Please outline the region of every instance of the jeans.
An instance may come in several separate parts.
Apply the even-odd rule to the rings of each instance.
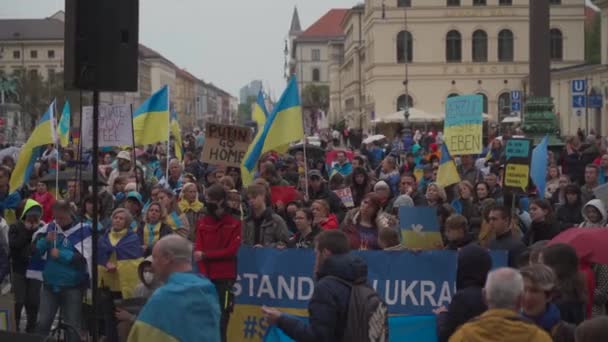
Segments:
[[[65,288],[56,293],[46,286],[43,286],[41,294],[41,300],[39,312],[39,320],[36,332],[42,335],[49,335],[51,327],[58,309],[61,309],[61,315],[64,323],[71,327],[66,330],[66,341],[71,342],[80,342],[80,335],[82,312],[83,289],[79,288]]]

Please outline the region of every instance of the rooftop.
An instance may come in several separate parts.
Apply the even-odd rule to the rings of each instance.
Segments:
[[[38,40],[63,40],[64,36],[64,22],[51,18],[45,18],[43,19],[0,19],[0,40],[9,41]]]
[[[302,33],[298,35],[298,39],[318,39],[320,38],[325,39],[338,38],[344,36],[344,33],[341,24],[349,9],[331,9]]]

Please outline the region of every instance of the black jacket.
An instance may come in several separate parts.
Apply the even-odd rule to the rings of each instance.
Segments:
[[[325,183],[319,191],[315,192],[312,188],[309,188],[309,197],[311,202],[315,200],[323,199],[323,200],[327,201],[330,207],[330,212],[334,214],[338,217],[338,221],[341,222],[344,218],[346,214],[346,208],[339,197],[332,191],[331,192]]]
[[[575,227],[584,221],[582,214],[582,206],[579,202],[575,205],[570,205],[566,204],[558,208],[556,214],[556,221],[558,222],[559,230],[563,231],[569,228]]]
[[[32,237],[36,230],[36,229],[28,230],[22,221],[19,221],[12,225],[9,230],[9,237],[10,255],[12,271],[17,274],[25,275],[30,259],[32,252]]]
[[[526,249],[525,244],[520,240],[513,237],[510,229],[504,234],[498,236],[490,242],[489,247],[490,250],[504,250],[508,251],[508,263],[509,267],[516,268],[518,264],[518,260],[520,256]]]
[[[448,307],[448,311],[438,315],[437,320],[437,329],[438,339],[440,342],[447,341],[452,334],[463,324],[469,320],[481,314],[488,309],[483,298],[482,291],[488,273],[492,265],[492,261],[488,251],[477,245],[468,245],[460,250],[458,256],[458,266],[456,286],[457,290]]]
[[[551,222],[543,221],[545,222],[533,222],[523,238],[523,242],[529,246],[539,241],[546,240],[550,240],[554,237],[559,234],[559,229],[555,223]]]
[[[308,324],[299,320],[283,315],[278,319],[278,327],[294,340],[301,342],[328,342],[341,341],[345,331],[350,295],[350,288],[346,285],[337,280],[326,276],[334,276],[350,282],[363,278],[367,278],[367,264],[359,257],[351,253],[331,256],[326,259],[317,275],[318,280],[315,286],[314,292],[308,306],[309,318]]]

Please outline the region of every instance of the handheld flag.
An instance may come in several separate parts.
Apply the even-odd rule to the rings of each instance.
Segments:
[[[70,132],[70,119],[71,121],[70,104],[66,99],[63,109],[61,118],[58,124],[58,128],[57,128],[60,144],[63,148],[69,145]]]
[[[246,161],[251,154],[253,148],[259,139],[261,137],[266,120],[268,116],[268,112],[265,105],[264,97],[262,91],[260,91],[252,113],[252,118],[256,121],[258,125],[258,129],[257,133],[249,147],[246,153],[241,166],[241,178],[245,186],[247,186],[253,182],[253,169],[249,170],[244,165],[244,161]]]
[[[450,155],[446,144],[441,144],[441,158],[437,176],[437,184],[444,187],[460,182],[460,178],[456,168],[456,166]]]
[[[183,154],[182,147],[183,149],[181,129],[179,125],[179,123],[177,119],[177,115],[175,111],[171,111],[171,133],[173,134],[174,140],[175,155],[178,160],[182,162],[183,156]]]
[[[47,110],[39,120],[27,141],[20,151],[15,168],[11,175],[10,182],[10,188],[9,192],[13,192],[29,181],[32,172],[34,168],[35,163],[42,153],[46,145],[55,143],[54,136],[55,131],[54,128],[55,117],[54,113],[55,107],[55,99],[49,106]]]
[[[545,136],[541,142],[534,148],[532,153],[531,168],[531,178],[537,188],[539,198],[544,198],[545,189],[546,185],[546,176],[548,165],[548,136]]]
[[[251,153],[245,160],[244,164],[248,171],[252,171],[260,157],[265,153],[270,151],[285,152],[291,142],[300,140],[304,138],[304,134],[301,105],[300,100],[296,77],[292,77],[287,87],[276,106],[264,125],[264,129],[258,140],[254,141]]]
[[[170,116],[169,111],[169,88],[165,85],[144,102],[133,114],[133,124],[135,145],[144,145],[153,144],[162,141],[167,141],[169,137],[169,127],[168,125]]]

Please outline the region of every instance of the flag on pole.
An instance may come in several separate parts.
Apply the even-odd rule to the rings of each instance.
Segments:
[[[437,176],[437,184],[444,187],[460,182],[460,177],[457,171],[456,166],[449,152],[446,144],[441,144],[441,156],[440,163]]]
[[[55,119],[55,100],[52,101],[47,110],[39,120],[27,141],[20,151],[15,168],[11,175],[9,183],[11,193],[15,191],[24,184],[28,182],[37,160],[41,155],[46,145],[53,144],[56,142],[56,132],[54,127]]]
[[[169,88],[165,85],[144,102],[133,114],[133,124],[135,145],[146,145],[168,140],[170,130],[168,124],[170,120],[169,105]]]
[[[537,194],[540,198],[544,198],[544,196],[546,185],[546,177],[548,165],[548,136],[545,136],[539,144],[533,149],[531,163],[531,174],[530,176],[537,188]]]
[[[257,133],[249,147],[246,153],[241,166],[241,177],[244,185],[247,186],[253,182],[253,168],[251,171],[245,167],[244,162],[247,159],[256,143],[259,139],[262,134],[265,123],[268,116],[268,112],[266,108],[264,97],[262,91],[260,91],[256,102],[254,106],[252,114],[252,118],[256,121],[258,125],[258,129]]]
[[[174,138],[174,143],[175,155],[178,160],[182,162],[183,156],[183,149],[181,129],[178,122],[177,118],[177,114],[174,110],[171,113],[171,132]]]
[[[297,141],[304,138],[304,134],[301,103],[296,78],[294,75],[291,79],[286,89],[266,121],[264,128],[259,138],[254,142],[250,153],[245,160],[244,165],[250,173],[254,168],[261,156],[265,153],[271,151],[285,152],[291,142]]]
[[[57,130],[58,130],[59,141],[61,146],[64,147],[68,146],[70,137],[70,127],[71,115],[70,104],[66,99],[63,109],[60,121],[59,121]]]

